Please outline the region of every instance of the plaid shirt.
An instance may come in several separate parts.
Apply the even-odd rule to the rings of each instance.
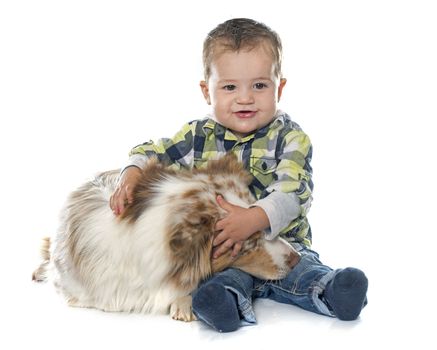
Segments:
[[[243,138],[239,138],[230,130],[219,124],[209,117],[187,123],[182,128],[173,138],[162,138],[155,143],[150,141],[137,146],[131,150],[129,166],[133,165],[142,167],[146,159],[152,155],[176,168],[182,167],[195,168],[203,167],[209,159],[215,159],[229,152],[236,154],[238,158],[254,177],[250,186],[250,190],[257,200],[255,204],[265,209],[270,221],[271,227],[266,232],[267,239],[279,235],[291,243],[302,244],[309,248],[311,244],[311,230],[306,216],[311,204],[313,184],[311,179],[312,171],[310,164],[312,153],[312,146],[309,138],[296,123],[292,121],[288,115],[279,111],[274,120],[266,126]]]

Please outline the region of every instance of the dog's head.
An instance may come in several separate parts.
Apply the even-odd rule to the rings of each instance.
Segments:
[[[216,259],[212,258],[213,245],[216,217],[212,215],[202,215],[198,217],[193,215],[190,221],[176,226],[169,236],[169,248],[173,267],[171,278],[177,285],[192,289],[202,280],[229,267],[236,267],[258,278],[268,280],[283,279],[300,260],[300,255],[291,245],[281,238],[276,238],[272,240],[266,240],[261,232],[255,233],[244,242],[241,250],[236,257],[232,257],[230,250]]]
[[[178,178],[186,177],[186,183],[192,182],[197,184],[184,192],[172,197],[173,216],[169,225],[168,245],[174,268],[171,274],[171,279],[180,286],[185,286],[189,289],[195,288],[199,282],[214,273],[221,271],[230,266],[236,267],[262,279],[282,279],[299,260],[300,255],[283,239],[266,240],[261,232],[256,233],[245,241],[240,252],[236,257],[232,257],[229,251],[215,260],[211,258],[212,243],[216,233],[215,226],[218,220],[226,215],[225,211],[218,206],[216,198],[219,193],[227,200],[237,202],[246,206],[255,201],[248,190],[251,177],[237,160],[235,156],[228,155],[218,160],[209,161],[206,169],[194,170],[188,174],[178,174]]]
[[[300,255],[291,245],[281,238],[276,238],[272,240],[266,240],[261,232],[257,232],[244,242],[242,249],[236,257],[232,257],[230,251],[216,259],[212,260],[212,273],[221,271],[230,266],[238,268],[260,279],[270,280],[283,279],[288,273],[300,260]]]

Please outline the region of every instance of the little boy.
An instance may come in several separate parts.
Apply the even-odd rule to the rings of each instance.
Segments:
[[[312,196],[312,170],[310,165],[312,148],[309,138],[289,116],[276,108],[286,82],[281,73],[282,48],[280,39],[276,33],[263,24],[252,20],[239,18],[224,22],[210,32],[204,42],[203,56],[205,80],[200,83],[203,96],[212,109],[211,115],[202,120],[193,121],[187,124],[171,139],[161,139],[156,144],[148,142],[136,147],[131,151],[130,162],[121,174],[118,186],[111,198],[110,205],[115,214],[119,215],[132,199],[132,190],[147,158],[153,155],[175,167],[202,167],[208,160],[229,152],[236,154],[253,176],[250,189],[258,201],[248,209],[229,204],[221,196],[217,198],[218,203],[229,214],[216,225],[217,235],[214,241],[213,259],[231,249],[234,256],[240,251],[242,242],[257,231],[263,230],[268,240],[279,235],[289,241],[302,255],[301,262],[281,281],[262,281],[237,269],[231,268],[215,275],[201,285],[193,294],[193,311],[198,318],[220,332],[235,331],[241,324],[257,322],[252,307],[252,298],[265,297],[284,303],[297,305],[307,310],[345,320],[355,320],[366,303],[367,279],[362,271],[352,268],[334,270],[320,262],[317,253],[311,250],[311,231],[306,215],[310,207]]]

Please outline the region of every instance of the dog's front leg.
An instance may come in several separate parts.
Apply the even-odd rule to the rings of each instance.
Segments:
[[[192,299],[191,295],[187,295],[179,298],[174,301],[170,306],[170,314],[173,319],[188,322],[193,321],[197,319],[193,313],[192,310]]]

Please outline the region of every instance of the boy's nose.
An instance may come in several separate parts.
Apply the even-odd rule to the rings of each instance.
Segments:
[[[252,91],[249,89],[242,89],[244,90],[240,90],[238,95],[236,101],[238,104],[245,104],[243,105],[251,104],[254,102],[253,95]]]

